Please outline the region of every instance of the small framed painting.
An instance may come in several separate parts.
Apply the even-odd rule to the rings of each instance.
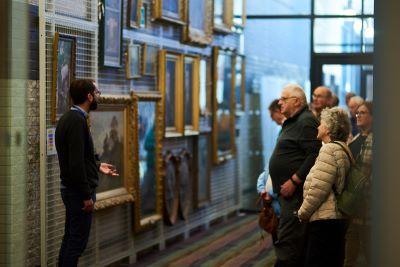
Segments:
[[[128,46],[126,65],[126,75],[127,79],[132,79],[137,78],[141,76],[141,46],[137,44],[131,44]]]
[[[128,21],[128,26],[132,28],[137,28],[140,26],[141,20],[142,10],[141,12],[142,4],[142,0],[128,0],[128,13],[127,17]]]
[[[156,19],[181,25],[184,25],[184,2],[187,0],[154,0],[153,10],[154,18]]]

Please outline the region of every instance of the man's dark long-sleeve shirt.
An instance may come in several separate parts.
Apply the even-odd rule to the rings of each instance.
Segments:
[[[280,186],[296,173],[299,178],[304,181],[311,168],[314,164],[322,143],[317,138],[319,123],[317,119],[307,107],[306,107],[294,116],[285,120],[285,121],[282,127],[282,131],[279,137],[273,153],[269,162],[269,170],[273,184],[274,192],[279,193],[280,191]]]
[[[84,199],[90,199],[94,191],[98,184],[98,172],[99,166],[95,159],[93,142],[86,120],[85,116],[76,110],[70,110],[61,117],[58,123],[55,134],[55,139],[61,174],[60,175],[62,185],[68,188],[74,189],[81,193]]]

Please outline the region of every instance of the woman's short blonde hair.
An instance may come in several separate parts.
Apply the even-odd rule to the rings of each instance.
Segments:
[[[332,141],[340,141],[347,142],[350,132],[351,124],[347,112],[342,109],[338,107],[334,107],[332,108],[327,108],[321,111],[321,123],[325,124],[329,130],[329,135]]]

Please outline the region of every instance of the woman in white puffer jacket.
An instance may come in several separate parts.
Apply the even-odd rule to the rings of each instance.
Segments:
[[[307,176],[304,185],[303,202],[298,212],[298,217],[303,221],[309,221],[308,232],[306,258],[306,262],[305,266],[343,266],[344,255],[346,222],[337,207],[335,194],[342,192],[344,185],[346,175],[350,167],[350,161],[342,147],[334,142],[339,142],[347,149],[346,141],[349,135],[350,129],[350,122],[347,113],[341,109],[337,107],[323,110],[321,114],[321,123],[318,129],[318,137],[323,143],[318,156],[314,165]]]

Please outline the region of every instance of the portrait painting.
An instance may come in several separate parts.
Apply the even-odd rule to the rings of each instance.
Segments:
[[[178,213],[179,203],[179,187],[177,175],[177,169],[178,159],[172,152],[168,150],[163,157],[163,171],[165,175],[164,178],[164,220],[168,225],[172,225],[176,223]]]
[[[235,127],[234,122],[234,110],[232,98],[234,97],[234,89],[233,87],[234,79],[232,55],[231,53],[217,48],[215,46],[213,53],[216,73],[214,73],[214,101],[216,101],[214,113],[213,132],[213,140],[215,149],[214,156],[214,160],[217,164],[221,159],[225,159],[233,155],[234,149],[234,131]]]
[[[209,82],[210,78],[210,69],[208,59],[203,58],[200,60],[199,75],[199,108],[201,120],[201,126],[204,130],[204,128],[211,129],[211,122],[212,108],[211,104],[212,92],[211,83]]]
[[[198,134],[199,114],[199,64],[200,60],[199,57],[193,56],[185,56],[184,59],[184,117],[185,131],[185,135],[191,135]]]
[[[154,10],[153,14],[154,14],[155,19],[164,20],[164,21],[182,25],[185,23],[183,22],[184,16],[184,11],[183,13],[184,7],[184,0],[155,0],[153,6]]]
[[[193,106],[193,83],[194,67],[194,63],[192,59],[190,58],[185,58],[184,71],[184,104],[185,114],[184,112],[185,118],[185,126],[188,125],[193,125],[193,111],[194,113]]]
[[[133,139],[133,121],[132,117],[133,111],[132,99],[128,98],[100,97],[99,100],[99,105],[97,110],[90,112],[89,119],[89,123],[95,152],[100,162],[106,162],[115,166],[119,174],[118,177],[107,176],[99,173],[99,183],[96,192],[96,196],[97,200],[95,208],[100,209],[122,204],[128,202],[133,202],[134,190],[132,163],[132,157],[131,155],[133,148],[131,140]]]
[[[204,0],[202,1],[188,1],[186,4],[186,9],[185,13],[187,17],[186,19],[186,23],[183,34],[184,41],[196,44],[202,45],[206,45],[212,43],[212,36],[213,32],[212,23],[213,15],[212,17],[213,5],[212,0]]]
[[[128,47],[127,58],[126,65],[126,69],[127,79],[132,79],[140,77],[141,71],[140,66],[141,68],[141,49],[140,45],[134,44],[130,44]]]
[[[156,75],[157,59],[158,51],[158,47],[146,44],[144,44],[143,49],[143,58],[144,56],[142,69],[143,71],[143,75],[153,76]]]
[[[166,127],[175,127],[175,103],[176,95],[175,97],[176,89],[176,78],[175,80],[176,74],[176,66],[177,62],[173,60],[168,60],[167,58],[165,72],[166,84],[165,91],[166,89],[165,96],[165,123]]]
[[[69,88],[70,84],[74,78],[75,74],[76,41],[75,37],[65,35],[61,35],[56,32],[54,37],[53,50],[53,61],[54,67],[53,71],[52,100],[52,118],[53,124],[63,114],[68,110],[70,106],[69,93]]]
[[[147,13],[148,7],[149,6],[145,3],[142,3],[142,5],[140,11],[140,28],[145,28],[147,25],[147,17],[148,11]]]
[[[124,167],[123,165],[124,153],[123,149],[124,145],[124,112],[122,111],[96,111],[90,113],[91,131],[95,150],[98,155],[101,162],[106,162],[115,166],[120,174],[120,177],[111,177],[103,174],[99,174],[99,184],[97,190],[98,193],[119,188],[123,186],[123,179]]]
[[[197,151],[197,171],[198,169],[197,176],[197,206],[201,206],[210,200],[210,184],[211,162],[211,145],[210,136],[207,134],[203,134],[198,136]]]
[[[153,224],[162,218],[162,204],[163,206],[162,191],[163,187],[161,174],[162,162],[162,157],[161,153],[162,149],[161,139],[163,134],[159,123],[162,109],[161,95],[157,94],[140,94],[132,93],[132,97],[134,101],[135,109],[134,115],[135,125],[135,130],[134,139],[135,147],[133,159],[135,163],[135,184],[138,188],[137,199],[134,206],[135,212],[134,211],[135,220],[134,225],[135,231],[139,231],[148,226]]]
[[[142,8],[142,0],[128,0],[128,25],[132,28],[137,28],[139,27],[141,22]]]
[[[102,41],[103,65],[111,67],[121,67],[122,36],[122,0],[105,0],[104,10],[104,14],[102,28]]]
[[[184,148],[179,155],[178,171],[179,179],[178,178],[179,184],[179,206],[181,215],[184,220],[187,220],[192,209],[193,203],[193,183],[192,162],[193,158],[191,153]]]

